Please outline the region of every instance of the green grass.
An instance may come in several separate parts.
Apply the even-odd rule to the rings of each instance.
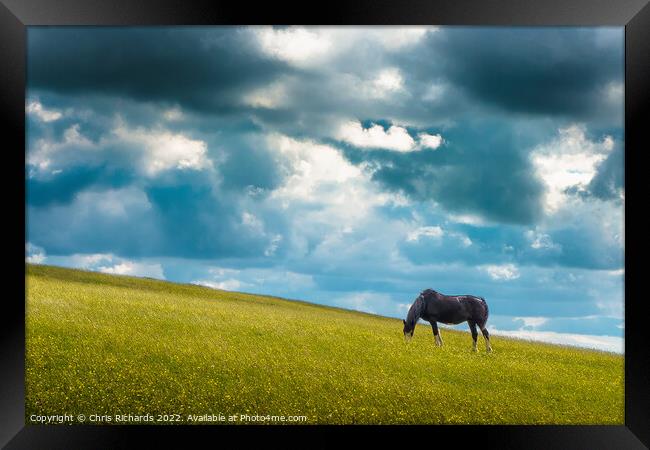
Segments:
[[[410,344],[404,342],[400,320],[301,302],[131,277],[115,276],[47,266],[27,265],[26,320],[26,422],[32,414],[105,414],[180,414],[184,424],[189,414],[306,415],[308,424],[394,424],[401,423],[454,424],[624,424],[624,361],[621,355],[493,336],[494,353],[488,355],[481,339],[478,353],[472,353],[469,333],[443,329],[444,348],[435,347],[429,326],[418,326]]]

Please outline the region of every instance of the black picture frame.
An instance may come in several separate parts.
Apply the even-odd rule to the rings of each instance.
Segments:
[[[251,430],[259,437],[284,443],[291,438],[307,439],[315,447],[323,446],[333,439],[348,439],[352,432],[367,441],[382,441],[390,434],[399,434],[400,440],[411,445],[428,445],[427,440],[448,439],[482,447],[541,449],[556,448],[650,448],[650,353],[643,333],[647,315],[643,313],[647,299],[634,293],[641,293],[643,238],[643,218],[639,221],[633,208],[626,208],[625,353],[625,426],[438,426],[421,429],[415,434],[405,427],[311,426],[289,427],[234,427],[64,426],[24,425],[24,341],[25,243],[12,236],[26,232],[24,171],[25,119],[26,27],[34,25],[112,25],[295,24],[416,25],[510,25],[625,26],[625,172],[627,201],[637,205],[645,199],[640,190],[643,182],[641,156],[647,148],[647,119],[650,107],[650,7],[647,0],[440,0],[435,1],[415,0],[389,2],[385,0],[329,1],[321,3],[284,4],[211,1],[153,0],[135,2],[127,0],[0,0],[0,113],[4,130],[2,143],[4,162],[3,191],[13,213],[5,213],[5,284],[13,289],[3,296],[0,363],[2,367],[0,387],[0,444],[9,449],[28,448],[128,448],[136,438],[145,438],[148,447],[175,439],[184,440],[198,436],[217,442],[229,433],[241,443],[249,443]]]

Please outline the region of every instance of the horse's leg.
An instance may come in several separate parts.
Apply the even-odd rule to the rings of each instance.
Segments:
[[[491,352],[492,350],[490,342],[490,337],[488,331],[485,326],[485,324],[481,324],[480,327],[486,343],[486,348],[487,352]]]
[[[475,352],[479,351],[477,349],[477,341],[478,333],[476,328],[476,324],[473,320],[468,320],[468,322],[470,329],[473,341],[473,351]]]
[[[439,333],[438,327],[436,321],[432,321],[431,324],[435,340],[437,346],[442,346],[443,342]]]

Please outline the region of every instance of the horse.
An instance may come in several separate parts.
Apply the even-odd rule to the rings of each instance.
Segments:
[[[489,334],[486,328],[489,313],[488,306],[484,298],[471,295],[448,296],[431,289],[426,289],[420,293],[409,309],[406,320],[403,320],[404,327],[403,331],[406,342],[412,338],[417,321],[421,318],[431,324],[435,341],[437,346],[442,346],[443,342],[438,329],[437,322],[448,324],[457,324],[467,321],[469,325],[473,341],[473,351],[477,352],[477,324],[480,329],[485,340],[487,353],[492,351]]]

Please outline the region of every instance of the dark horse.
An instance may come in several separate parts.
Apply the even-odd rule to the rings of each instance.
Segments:
[[[430,322],[437,346],[442,346],[442,341],[438,329],[437,322],[448,324],[458,324],[467,320],[473,339],[473,350],[477,352],[477,325],[481,330],[486,343],[486,348],[488,352],[492,351],[488,332],[485,326],[489,315],[488,305],[483,298],[470,295],[447,296],[430,289],[425,289],[417,298],[409,309],[406,320],[402,320],[404,324],[403,332],[406,340],[410,340],[413,336],[415,325],[420,318]]]

